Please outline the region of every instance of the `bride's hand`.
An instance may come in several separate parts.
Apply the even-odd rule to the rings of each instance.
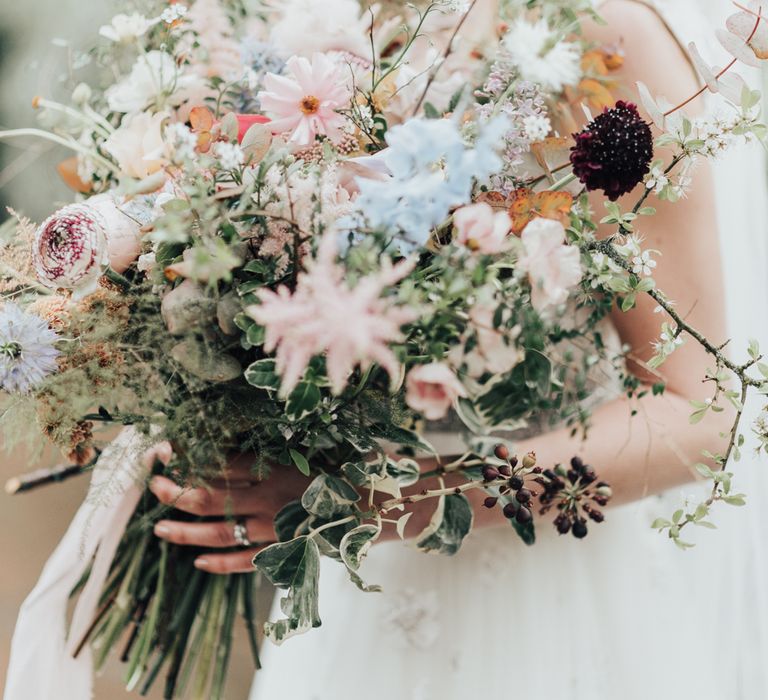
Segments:
[[[212,549],[196,557],[195,566],[204,571],[217,574],[229,574],[253,571],[252,559],[261,549],[276,541],[273,523],[276,513],[290,501],[300,498],[311,481],[292,467],[274,467],[272,476],[263,482],[257,481],[250,472],[251,459],[244,455],[234,460],[228,469],[227,478],[214,481],[206,488],[182,488],[166,477],[156,476],[150,481],[150,489],[162,503],[184,512],[207,518],[221,518],[204,522],[185,522],[168,519],[160,521],[155,525],[155,534],[160,538],[176,544]],[[236,548],[233,518],[245,525],[247,538],[254,546],[220,553],[215,550]]]

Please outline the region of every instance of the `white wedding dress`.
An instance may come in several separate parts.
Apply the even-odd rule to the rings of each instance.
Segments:
[[[719,507],[713,517],[720,529],[696,531],[697,548],[683,553],[649,527],[655,516],[668,517],[687,494],[703,488],[699,485],[610,511],[605,525],[593,528],[584,542],[557,535],[552,528],[539,527],[537,545],[527,549],[508,527],[475,532],[455,558],[429,557],[398,543],[380,544],[362,567],[365,581],[383,585],[383,594],[359,593],[336,562],[324,560],[320,584],[322,627],[276,648],[265,642],[264,669],[257,674],[251,700],[463,700],[476,697],[505,697],[544,700],[761,700],[768,698],[768,509],[768,467],[747,453],[737,466],[737,489],[750,495],[747,509]],[[768,213],[763,150],[754,142],[721,159],[716,166],[721,225],[733,348],[745,348],[748,337],[759,337],[768,349],[768,285]],[[706,36],[700,33],[702,1],[670,0],[669,8],[659,8],[682,41],[701,39],[701,45],[712,47],[716,24],[709,22]],[[745,424],[759,410],[751,405]],[[724,0],[718,12],[728,11]]]

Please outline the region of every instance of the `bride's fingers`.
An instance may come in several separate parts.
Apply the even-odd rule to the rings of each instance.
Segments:
[[[228,548],[238,545],[234,532],[236,523],[228,521],[197,523],[192,523],[169,520],[162,520],[157,523],[154,530],[156,536],[169,542],[180,545],[219,548]],[[247,538],[252,542],[258,542],[273,541],[276,537],[271,523],[264,523],[255,518],[244,519]]]
[[[156,476],[150,482],[150,489],[163,504],[199,516],[235,515],[248,514],[260,511],[261,494],[259,494],[257,485],[247,488],[228,489],[182,488],[166,477]]]
[[[252,561],[256,554],[269,545],[263,545],[263,546],[251,548],[240,551],[223,554],[217,554],[207,553],[197,558],[194,563],[195,567],[206,572],[216,574],[224,574],[247,573],[254,571],[254,567]]]

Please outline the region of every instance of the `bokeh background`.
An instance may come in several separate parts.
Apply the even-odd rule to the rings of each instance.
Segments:
[[[0,0],[0,129],[36,126],[36,117],[32,102],[36,94],[68,102],[72,72],[78,49],[92,45],[99,27],[118,11],[119,1],[84,2],[73,0]],[[67,483],[12,497],[0,490],[0,689],[3,689],[12,632],[19,606],[34,584],[44,563],[65,531],[86,491],[88,481],[81,477]],[[6,207],[10,205],[35,221],[41,221],[59,206],[72,201],[72,193],[64,186],[55,170],[56,164],[71,154],[60,148],[32,140],[0,141],[0,222],[7,218]],[[228,700],[243,700],[247,697],[253,671],[246,641],[236,642],[227,695]],[[121,664],[113,662],[97,680],[95,697],[101,700],[131,697],[123,689]],[[25,454],[17,453],[8,458],[0,449],[0,487],[8,478],[41,465],[38,457],[32,465]],[[59,455],[48,454],[42,460],[53,465]],[[149,698],[161,698],[163,694],[156,692]]]

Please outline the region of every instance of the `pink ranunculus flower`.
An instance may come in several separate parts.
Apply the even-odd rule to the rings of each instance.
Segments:
[[[521,235],[524,251],[519,261],[519,268],[528,274],[532,290],[531,297],[533,305],[539,312],[546,313],[566,302],[571,291],[582,279],[582,271],[579,248],[565,244],[565,229],[558,221],[542,218],[538,218],[529,223]]]
[[[285,396],[296,387],[313,356],[325,354],[327,372],[334,394],[342,392],[355,366],[366,369],[376,362],[394,379],[399,375],[400,365],[389,345],[403,341],[401,327],[417,318],[414,310],[396,304],[381,294],[410,272],[414,262],[402,261],[393,266],[386,258],[380,272],[362,278],[353,288],[344,280],[344,269],[336,263],[335,233],[331,231],[322,239],[317,256],[299,276],[294,293],[284,286],[274,291],[263,289],[258,293],[261,303],[247,308],[246,313],[266,328],[265,351],[276,351],[276,368],[282,379],[281,394]]]
[[[346,118],[336,110],[349,106],[352,94],[340,66],[325,54],[315,53],[310,62],[307,58],[294,56],[287,61],[288,75],[283,76],[269,73],[265,76],[264,83],[266,89],[257,94],[263,109],[276,117],[269,123],[274,135],[288,135],[289,141],[299,146],[310,146],[320,134],[336,140],[340,135]]]
[[[58,211],[42,223],[36,233],[33,246],[33,260],[37,276],[41,283],[52,289],[70,289],[83,294],[94,289],[99,278],[108,266],[117,272],[124,272],[137,258],[141,249],[141,236],[140,225],[132,218],[122,212],[110,194],[94,196],[81,204],[69,205]]]
[[[453,214],[457,242],[471,250],[486,254],[496,254],[502,252],[507,246],[507,239],[512,227],[512,221],[506,212],[495,212],[488,203],[477,203],[459,209]]]
[[[420,413],[428,420],[438,420],[445,417],[454,402],[459,398],[467,395],[466,390],[448,365],[441,363],[433,363],[417,366],[410,371],[406,379],[406,402],[410,408]]]

